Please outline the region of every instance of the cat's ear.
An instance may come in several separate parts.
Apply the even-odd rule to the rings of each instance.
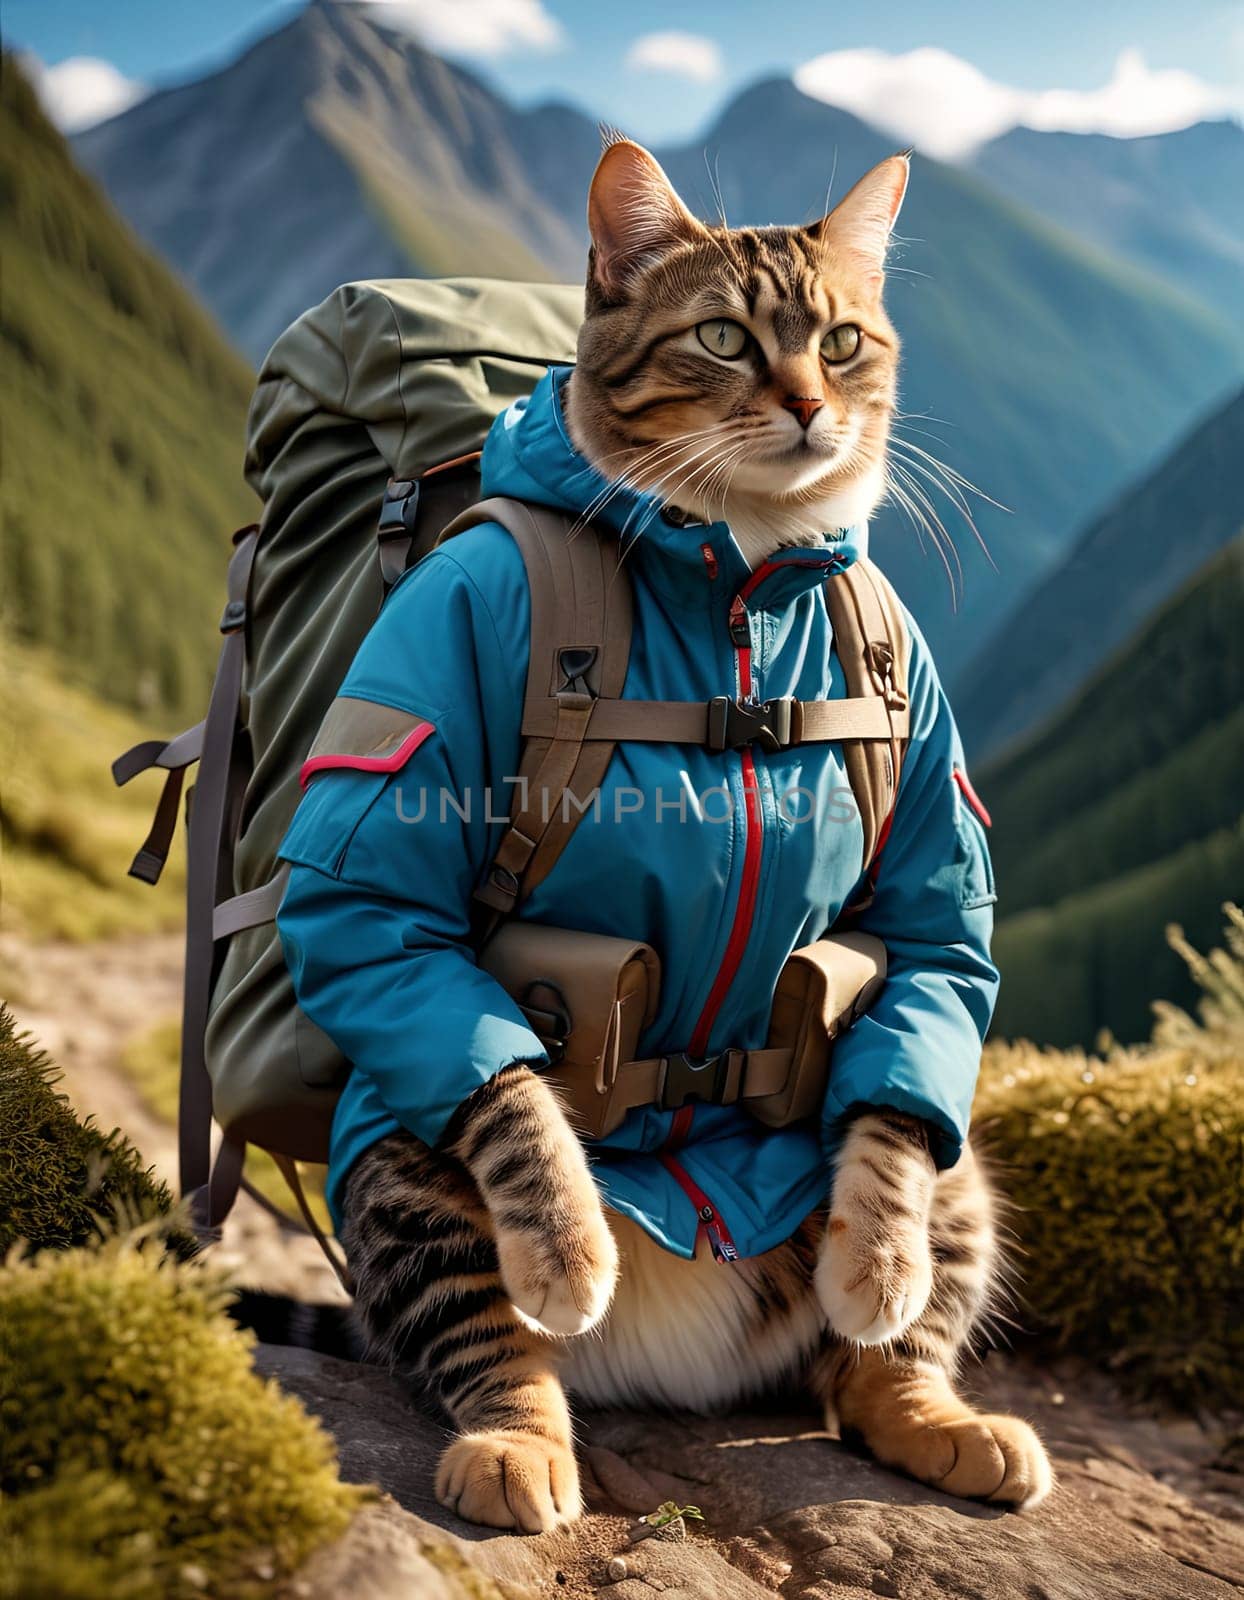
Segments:
[[[883,275],[886,249],[907,188],[910,166],[908,154],[897,154],[878,164],[861,179],[828,215],[808,228],[813,237],[850,254],[874,282],[879,284]]]
[[[690,214],[657,161],[643,148],[627,139],[611,143],[602,154],[591,184],[588,205],[588,222],[593,246],[591,270],[599,289],[609,298],[619,298],[634,274],[679,244],[705,237],[705,228]]]

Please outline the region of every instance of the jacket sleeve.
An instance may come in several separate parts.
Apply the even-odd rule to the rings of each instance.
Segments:
[[[477,966],[469,940],[471,894],[491,855],[510,797],[503,781],[517,770],[529,605],[521,556],[497,528],[460,536],[467,557],[448,550],[432,555],[395,588],[342,685],[336,716],[356,702],[374,720],[377,706],[411,714],[419,723],[391,759],[335,764],[331,751],[319,758],[280,852],[292,870],[277,922],[299,1005],[373,1085],[393,1118],[428,1143],[435,1143],[458,1104],[509,1062],[545,1062],[542,1046],[509,996]],[[490,593],[487,605],[477,581],[482,560]]]
[[[846,1112],[859,1107],[888,1107],[921,1118],[931,1127],[933,1156],[940,1169],[955,1164],[966,1136],[982,1046],[996,999],[998,975],[989,953],[995,893],[983,823],[985,815],[967,779],[959,735],[924,641],[913,626],[909,685],[911,728],[891,830],[880,858],[875,898],[856,926],[883,939],[888,951],[888,979],[872,1008],[835,1046],[826,1106],[825,1142],[832,1152]]]

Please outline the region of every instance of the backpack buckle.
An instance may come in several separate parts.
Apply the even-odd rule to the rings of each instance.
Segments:
[[[693,1061],[686,1052],[663,1057],[659,1098],[659,1106],[665,1110],[677,1110],[689,1101],[696,1100],[715,1105],[732,1104],[738,1099],[745,1053],[737,1049],[728,1049],[700,1061]]]
[[[774,752],[787,748],[792,743],[793,713],[794,700],[790,697],[761,702],[732,700],[724,696],[715,698],[708,703],[707,748],[717,752],[741,748],[753,742],[759,742],[764,750]]]
[[[563,675],[563,680],[557,692],[559,696],[566,693],[577,693],[597,698],[587,679],[587,674],[595,664],[599,653],[597,647],[569,647],[560,650],[558,660],[559,669]]]
[[[377,527],[378,552],[382,579],[386,593],[404,573],[415,533],[420,496],[420,481],[416,479],[391,479],[387,485]]]

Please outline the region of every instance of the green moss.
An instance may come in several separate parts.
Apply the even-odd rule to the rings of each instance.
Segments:
[[[87,1600],[173,1600],[206,1594],[246,1598],[269,1592],[272,1580],[293,1570],[316,1545],[341,1533],[366,1492],[339,1482],[331,1438],[279,1387],[256,1376],[250,1365],[251,1340],[227,1321],[225,1279],[199,1263],[174,1263],[121,1236],[91,1248],[10,1259],[0,1271],[0,1530],[12,1547],[7,1594],[72,1596]]]
[[[20,1239],[36,1248],[73,1246],[95,1238],[118,1214],[137,1221],[169,1213],[173,1201],[166,1186],[154,1178],[130,1143],[117,1130],[105,1135],[90,1119],[82,1123],[55,1087],[58,1077],[55,1067],[27,1036],[18,1035],[12,1014],[0,1004],[0,1235],[0,1254]]]
[[[1139,1388],[1179,1404],[1244,1405],[1244,1326],[1230,1290],[1244,1275],[1244,920],[1230,907],[1229,947],[1207,958],[1182,950],[1206,996],[1199,1021],[1167,1009],[1151,1045],[1132,1049],[1110,1048],[1103,1055],[1037,1049],[1027,1044],[995,1045],[987,1049],[975,1111],[986,1145],[999,1160],[1002,1185],[1017,1205],[1012,1221],[1024,1253],[1020,1265],[1028,1311],[1023,1322],[1058,1345],[1117,1370]]]

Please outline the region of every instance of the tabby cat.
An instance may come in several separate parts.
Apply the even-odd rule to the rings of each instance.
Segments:
[[[659,1404],[699,1410],[726,1406],[783,1382],[808,1386],[833,1426],[859,1437],[879,1460],[953,1493],[1023,1507],[1047,1494],[1052,1476],[1041,1442],[1023,1420],[975,1412],[954,1388],[955,1370],[996,1290],[998,1252],[989,1187],[971,1149],[939,1176],[924,1125],[902,1115],[868,1112],[851,1121],[835,1162],[830,1195],[785,1244],[724,1267],[703,1250],[690,1262],[665,1251],[629,1218],[603,1212],[584,1151],[545,1079],[522,1065],[508,1067],[464,1102],[436,1149],[403,1132],[377,1142],[357,1161],[346,1186],[343,1235],[371,1353],[440,1401],[456,1432],[440,1463],[435,1492],[445,1505],[473,1522],[535,1533],[578,1516],[581,1500],[567,1392],[590,1404]],[[574,445],[608,477],[659,494],[697,519],[726,519],[753,566],[779,546],[819,541],[822,528],[864,521],[885,490],[887,445],[896,397],[898,340],[882,306],[882,257],[909,175],[904,156],[882,162],[817,225],[733,230],[695,220],[646,151],[621,140],[606,149],[591,188],[587,312],[565,410]],[[790,396],[775,399],[762,380],[765,352],[781,351]],[[784,408],[798,411],[803,436],[793,450]],[[759,359],[738,359],[753,342]]]

